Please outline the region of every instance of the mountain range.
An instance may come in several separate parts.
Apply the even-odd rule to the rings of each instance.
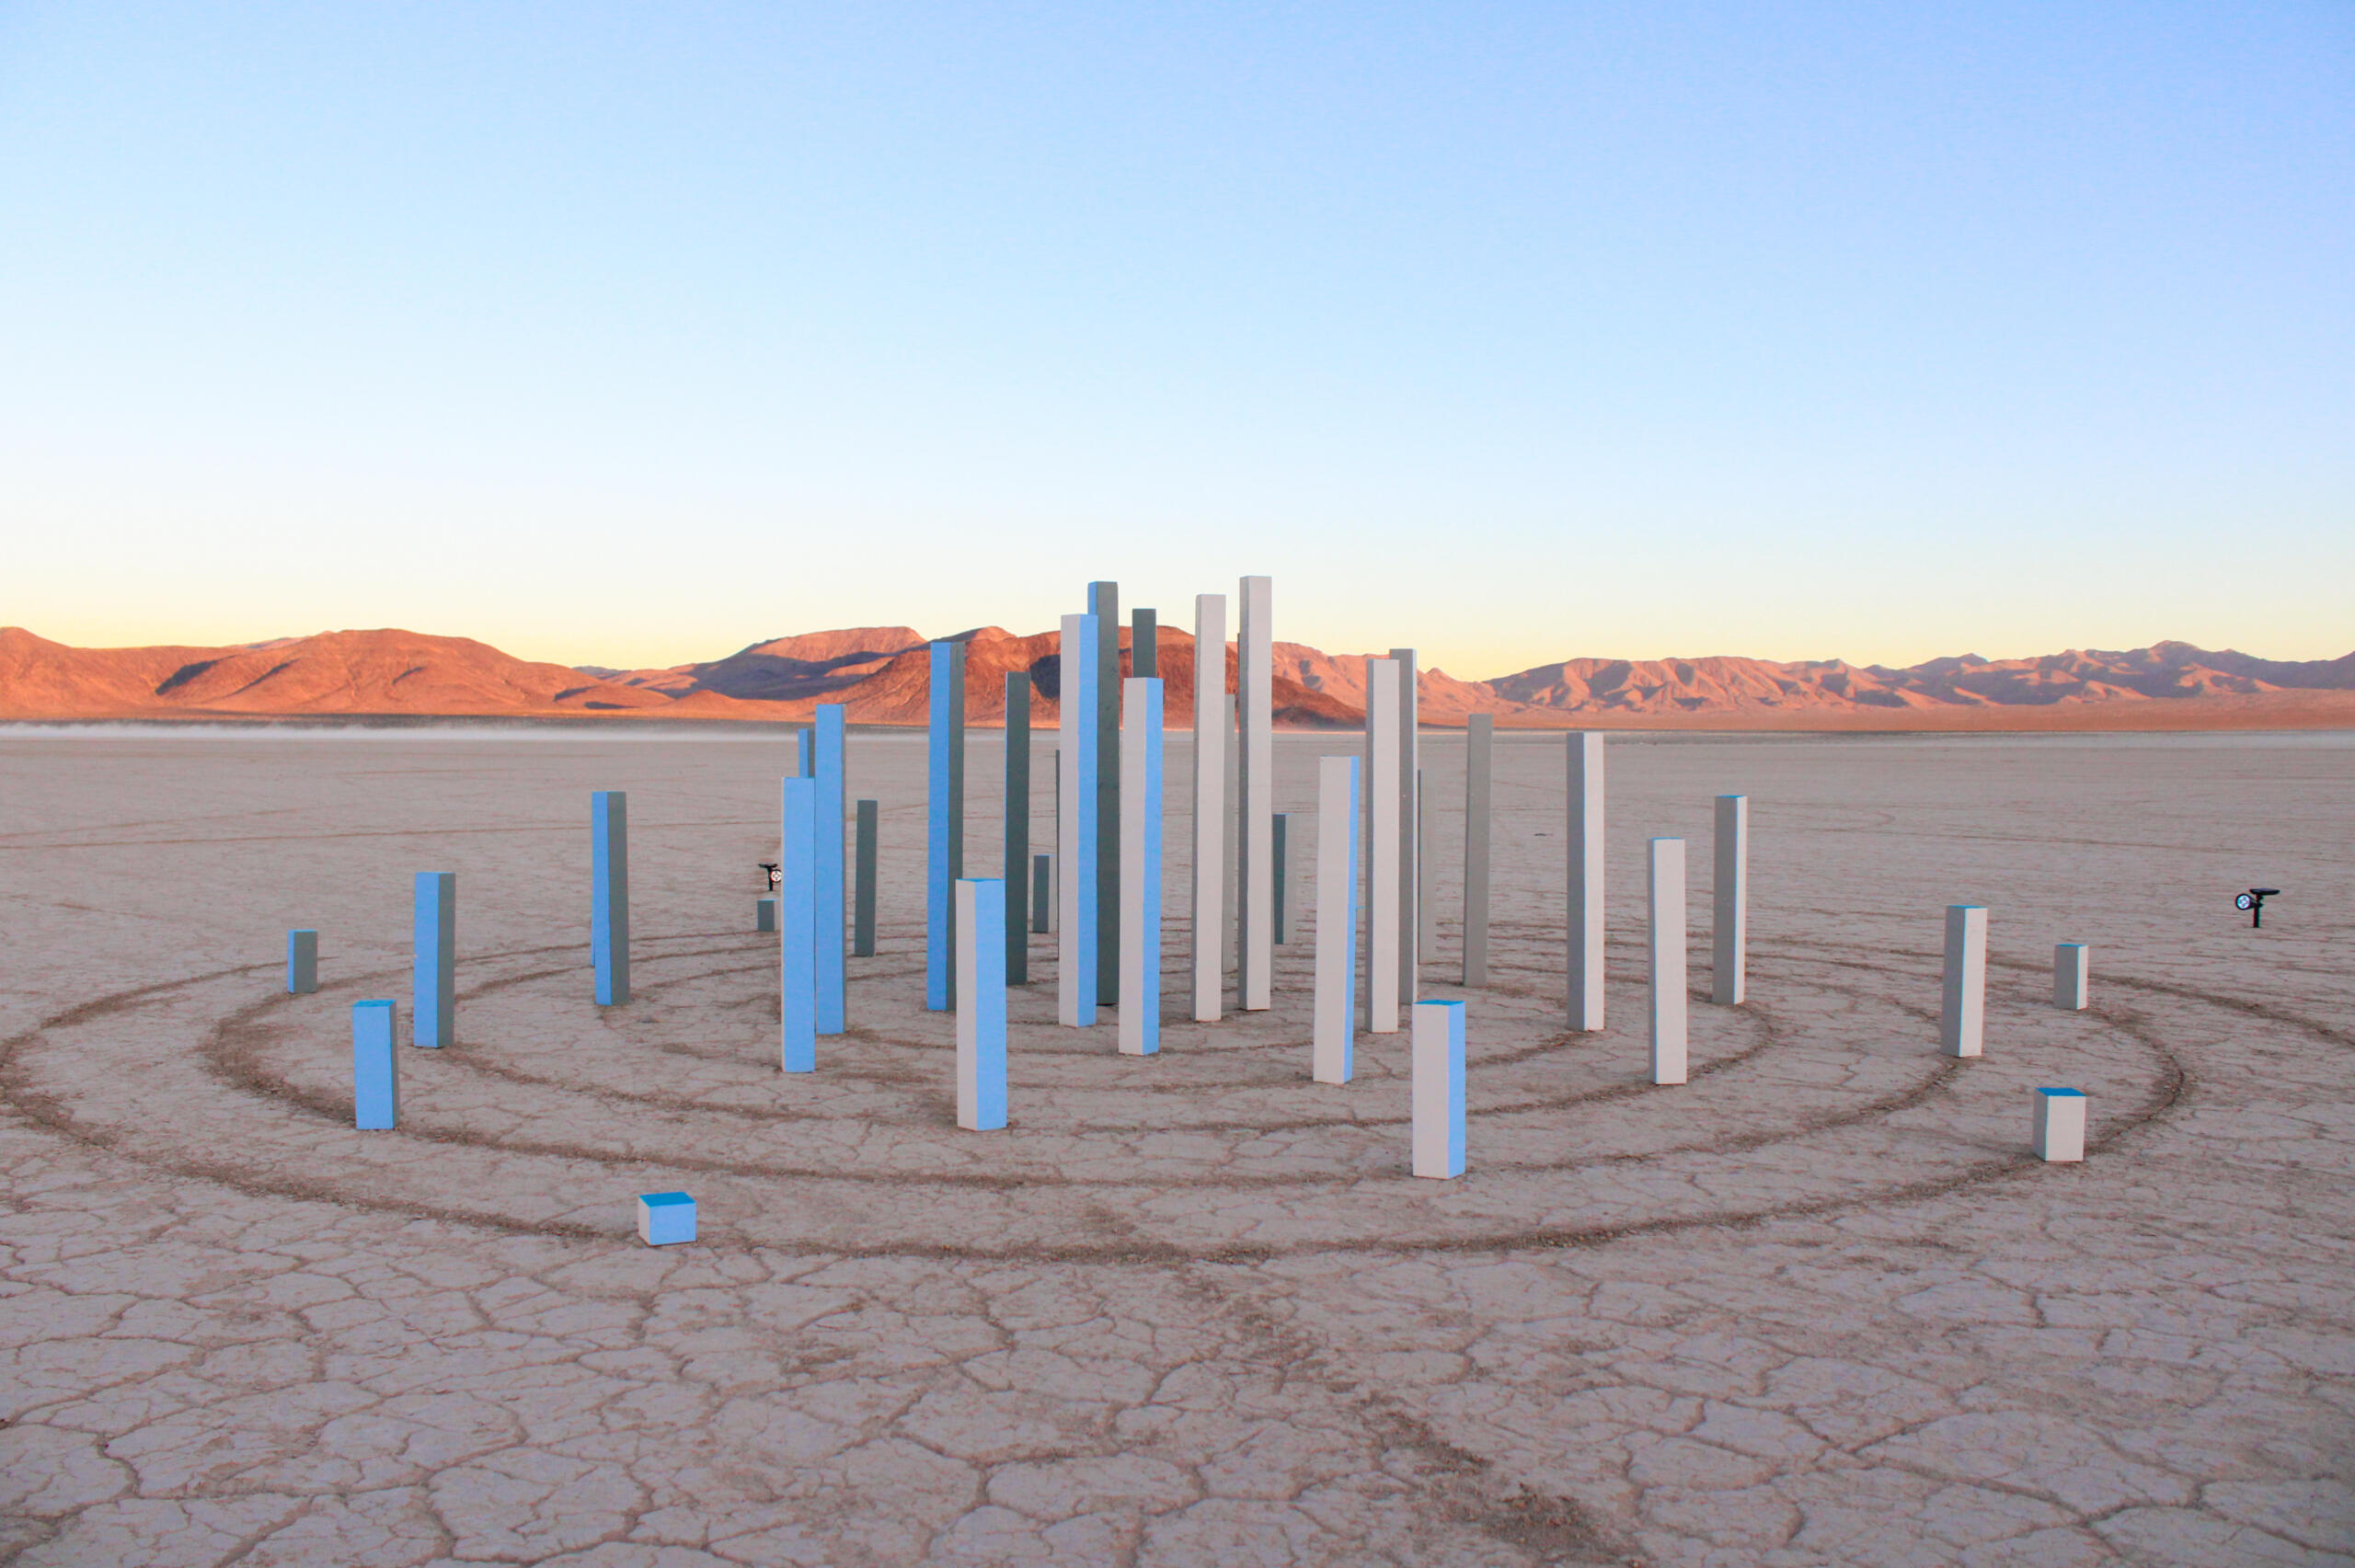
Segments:
[[[566,715],[805,721],[818,702],[843,702],[853,723],[908,726],[925,723],[930,681],[925,638],[913,628],[892,625],[808,633],[758,643],[717,660],[660,669],[576,668],[518,659],[479,641],[397,630],[340,631],[229,647],[72,647],[15,627],[0,628],[0,719],[549,717]],[[1485,712],[1501,726],[1814,729],[2355,727],[2355,652],[2332,660],[2279,661],[2167,641],[2131,651],[2076,650],[2027,658],[1942,658],[1907,668],[1718,657],[1647,660],[1574,658],[1484,681],[1463,681],[1433,668],[1418,675],[1422,722],[1450,727]],[[1274,645],[1276,722],[1287,728],[1354,728],[1362,722],[1365,658],[1280,641]],[[1030,679],[1034,723],[1054,724],[1061,681],[1057,633],[966,632],[969,722],[1001,723],[1008,674]],[[1192,708],[1192,635],[1164,626],[1155,641],[1169,723],[1189,726]],[[1122,671],[1132,669],[1128,629],[1121,630]],[[1236,653],[1225,657],[1231,690]]]

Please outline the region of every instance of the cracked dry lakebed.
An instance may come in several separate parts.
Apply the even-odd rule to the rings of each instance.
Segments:
[[[776,941],[752,929],[790,736],[663,731],[0,731],[0,1560],[28,1564],[2355,1564],[2355,737],[1616,737],[1609,744],[1607,1031],[1565,1030],[1563,738],[1499,738],[1490,983],[1460,988],[1463,737],[1424,737],[1438,928],[1423,994],[1467,1001],[1468,1172],[1447,1183],[1410,1175],[1406,1036],[1360,1036],[1354,1083],[1309,1082],[1314,853],[1297,853],[1299,939],[1278,949],[1272,1010],[1189,1020],[1188,737],[1170,735],[1163,1050],[1123,1058],[1112,1025],[1058,1027],[1051,937],[1010,998],[1010,1127],[956,1127],[952,1015],[924,1010],[924,744],[913,733],[853,733],[848,793],[881,802],[879,946],[849,965],[849,1033],[821,1040],[814,1075],[778,1071]],[[350,1004],[391,996],[408,1036],[412,877],[457,874],[456,1041],[438,1053],[401,1046],[401,1129],[354,1131]],[[1653,834],[1690,842],[1692,1082],[1648,1083],[1643,854]],[[589,969],[589,792],[629,792],[634,997],[601,1011]],[[1708,1003],[1712,798],[1752,796],[1749,1001]],[[1937,1048],[1944,906],[1990,907],[1985,1056],[1959,1061]],[[997,871],[1001,739],[975,732],[968,769],[968,868]],[[2089,1093],[2087,1159],[2047,1166],[2029,1149],[2034,1088]],[[1278,800],[1313,853],[1315,760],[1358,738],[1296,735],[1278,742]],[[649,1249],[635,1234],[638,1194],[692,1192],[698,1240]],[[2051,948],[2092,944],[2091,1007],[2051,1005]],[[285,993],[287,928],[319,930],[321,990]],[[2284,888],[2256,932],[2231,899],[2251,884]],[[1034,843],[1049,847],[1053,794],[1040,734]]]

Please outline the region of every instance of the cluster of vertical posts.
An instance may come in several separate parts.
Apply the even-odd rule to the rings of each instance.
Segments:
[[[1134,611],[1130,675],[1121,677],[1117,584],[1090,583],[1087,612],[1062,618],[1062,744],[1055,752],[1055,853],[1031,853],[1031,675],[1005,675],[1004,873],[994,879],[964,876],[965,643],[931,643],[925,860],[925,1007],[956,1013],[958,1125],[977,1131],[1006,1127],[1006,988],[1028,980],[1028,936],[1054,930],[1059,943],[1058,1020],[1084,1028],[1114,1005],[1121,1053],[1152,1056],[1160,1047],[1165,702],[1155,611]],[[1465,1171],[1465,1003],[1420,997],[1420,965],[1437,956],[1437,901],[1423,859],[1436,819],[1420,768],[1415,649],[1367,660],[1364,753],[1318,759],[1312,1079],[1325,1084],[1351,1082],[1357,1028],[1390,1035],[1410,1021],[1412,1171],[1449,1179]],[[1270,579],[1241,579],[1235,696],[1226,693],[1227,597],[1196,598],[1189,988],[1197,1021],[1222,1017],[1230,951],[1242,1010],[1271,1005],[1273,946],[1291,941],[1303,885],[1292,867],[1295,818],[1275,811]],[[846,956],[875,954],[878,802],[856,801],[854,849],[845,865],[845,716],[841,704],[821,704],[797,739],[798,773],[782,782],[775,895],[759,900],[758,927],[779,940],[780,1067],[788,1073],[815,1071],[817,1038],[846,1028]],[[1599,732],[1567,737],[1566,1010],[1571,1030],[1604,1028],[1604,744]],[[1648,841],[1648,978],[1651,1082],[1670,1086],[1689,1081],[1685,841],[1660,836]],[[621,1006],[631,998],[627,795],[596,790],[592,796],[591,956],[599,1006]],[[1465,726],[1461,984],[1488,981],[1494,721],[1483,714]],[[1715,799],[1710,1000],[1729,1007],[1746,1001],[1749,798],[1728,794]],[[431,1049],[454,1043],[455,874],[430,871],[416,876],[412,1043]],[[1983,1052],[1988,910],[1959,904],[1947,909],[1939,1040],[1952,1057]],[[398,1124],[396,1004],[372,999],[352,1007],[355,1126],[373,1130]],[[2042,1160],[2083,1159],[2087,1097],[2073,1088],[2036,1090],[2034,1145]],[[2053,951],[2052,1004],[2072,1012],[2087,1007],[2089,949],[2065,942]],[[317,932],[288,932],[286,990],[316,991]],[[641,1199],[670,1209],[674,1240],[693,1238],[692,1199],[672,1193]]]

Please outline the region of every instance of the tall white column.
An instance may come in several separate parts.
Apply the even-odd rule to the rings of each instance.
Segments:
[[[1712,945],[1712,1001],[1717,1005],[1740,1005],[1746,997],[1746,912],[1748,797],[1740,794],[1717,796],[1715,822]]]
[[[1226,717],[1226,597],[1221,593],[1196,596],[1194,665],[1191,962],[1193,1014],[1199,1022],[1219,1022],[1223,1011],[1223,957],[1226,938],[1225,854],[1228,721]]]
[[[1604,777],[1603,736],[1598,732],[1579,732],[1568,735],[1568,1027],[1577,1031],[1599,1031],[1604,1028]]]
[[[1120,897],[1123,906],[1119,934],[1119,1049],[1127,1055],[1157,1053],[1161,1002],[1163,825],[1163,683],[1158,678],[1131,678],[1124,682],[1123,722],[1120,738],[1122,800]]]
[[[1984,989],[1988,910],[1982,906],[1957,905],[1947,909],[1940,1043],[1947,1053],[1957,1057],[1979,1057],[1983,1047]]]
[[[1400,761],[1398,824],[1400,932],[1398,1000],[1401,1010],[1411,1008],[1419,996],[1420,912],[1423,880],[1420,858],[1420,780],[1417,658],[1415,648],[1392,648],[1389,656],[1399,669],[1398,714]]]
[[[1656,1084],[1681,1084],[1687,1082],[1688,1019],[1686,928],[1685,843],[1681,838],[1652,838],[1648,842],[1648,938],[1649,1013],[1652,1082]]]
[[[1379,1034],[1397,1033],[1401,1024],[1401,956],[1412,927],[1403,926],[1400,812],[1404,795],[1400,781],[1403,755],[1398,726],[1400,666],[1393,659],[1368,660],[1367,713],[1370,773],[1365,785],[1371,807],[1367,857],[1369,1032]]]
[[[1274,808],[1272,701],[1271,578],[1262,576],[1242,578],[1238,683],[1243,716],[1242,931],[1243,1006],[1247,1010],[1266,1010],[1271,1005],[1273,949],[1272,818]]]
[[[1352,1078],[1358,933],[1358,897],[1360,759],[1349,756],[1327,756],[1319,760],[1316,866],[1315,974],[1312,1046],[1312,1078],[1322,1083],[1346,1083]]]

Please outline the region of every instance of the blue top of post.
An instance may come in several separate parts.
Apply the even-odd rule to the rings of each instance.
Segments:
[[[691,1205],[694,1200],[688,1193],[676,1191],[641,1195],[640,1201],[650,1207],[666,1207],[684,1204]]]
[[[2085,1092],[2074,1088],[2059,1087],[2041,1087],[2036,1092],[2044,1095],[2085,1097]]]

